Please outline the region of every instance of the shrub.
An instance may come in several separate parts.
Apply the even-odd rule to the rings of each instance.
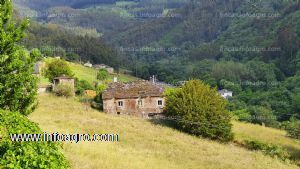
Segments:
[[[34,169],[47,168],[69,168],[69,165],[63,155],[59,150],[58,144],[53,142],[12,142],[10,138],[10,134],[40,134],[42,133],[38,126],[35,123],[31,122],[24,116],[19,113],[11,112],[0,110],[0,165],[4,168],[30,168]]]
[[[70,85],[64,84],[60,84],[56,86],[55,87],[53,91],[57,96],[71,97],[74,96],[75,92],[73,87]]]
[[[97,75],[97,79],[100,80],[106,80],[108,78],[109,74],[107,70],[105,69],[100,69]]]
[[[269,127],[279,127],[279,122],[277,122],[276,116],[274,116],[272,111],[266,108],[259,106],[251,106],[247,109],[249,113],[250,111],[251,117],[251,122],[257,124],[265,125]]]
[[[97,91],[97,95],[94,99],[92,103],[92,107],[94,108],[102,111],[103,109],[103,104],[102,95],[103,91],[107,88],[107,85],[103,84],[99,84],[101,85],[98,85],[96,89]]]
[[[242,121],[251,122],[251,118],[252,120],[250,113],[246,110],[248,109],[243,109],[239,110],[233,111],[233,113],[236,117],[237,120]]]
[[[66,61],[59,59],[55,59],[48,63],[47,62],[45,73],[44,71],[45,77],[47,77],[51,83],[55,77],[58,77],[63,75],[67,76],[72,77],[74,76],[73,71],[72,73],[71,69]]]
[[[94,90],[94,88],[88,81],[84,80],[79,80],[81,81],[77,81],[76,84],[76,94],[79,95],[83,95],[85,90]]]
[[[250,140],[246,140],[245,143],[246,148],[250,149],[251,150],[262,151],[263,153],[272,157],[277,157],[283,160],[289,159],[291,157],[289,153],[284,149],[281,147],[274,145],[264,143],[257,141]]]
[[[300,141],[300,121],[295,118],[293,118],[288,122],[287,122],[285,126],[285,130],[287,131],[287,135],[290,137],[297,139],[299,139]]]
[[[227,101],[218,94],[216,90],[198,80],[191,80],[184,85],[181,89],[173,90],[166,92],[167,100],[165,111],[166,115],[170,117],[175,120],[178,127],[184,131],[195,135],[200,136],[206,137],[215,140],[219,140],[225,142],[233,140],[233,135],[231,131],[232,125],[230,122],[231,118],[229,112],[225,108]]]

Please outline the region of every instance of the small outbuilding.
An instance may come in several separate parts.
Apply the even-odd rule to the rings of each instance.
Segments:
[[[63,75],[62,76],[54,78],[53,83],[53,87],[56,88],[54,87],[60,84],[69,85],[74,88],[75,88],[75,80],[74,78]]]
[[[233,97],[233,92],[226,89],[221,89],[223,90],[219,90],[218,92],[223,98],[227,99],[231,97]]]
[[[88,62],[83,65],[86,67],[90,67],[90,68],[94,66],[89,62]]]

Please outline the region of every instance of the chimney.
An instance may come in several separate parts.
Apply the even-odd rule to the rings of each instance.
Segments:
[[[151,81],[154,85],[156,83],[156,79],[155,75],[154,75],[150,77],[150,83]]]
[[[118,82],[118,78],[116,77],[114,77],[113,80],[114,83],[117,83]]]

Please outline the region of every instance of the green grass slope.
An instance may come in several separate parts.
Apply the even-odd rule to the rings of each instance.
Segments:
[[[83,142],[78,144],[72,143],[63,143],[63,151],[73,168],[87,168],[91,169],[95,168],[110,169],[168,169],[176,169],[203,168],[207,169],[226,168],[235,168],[244,169],[253,168],[268,169],[266,168],[287,169],[298,168],[298,167],[264,155],[260,152],[253,152],[231,144],[224,144],[195,137],[164,126],[156,125],[146,120],[132,117],[108,115],[88,108],[83,105],[75,98],[59,98],[50,94],[44,94],[39,96],[39,108],[33,113],[29,117],[32,121],[37,122],[44,131],[48,132],[73,133],[115,133],[119,134],[120,142],[116,143],[93,143]],[[273,133],[264,133],[275,135],[271,137],[283,137],[274,131]],[[261,126],[257,132],[267,132]],[[243,124],[237,123],[235,126],[242,128]],[[241,136],[243,129],[240,129],[238,135]],[[254,133],[248,133],[250,136]]]
[[[95,81],[97,82],[98,81],[96,77],[97,75],[98,70],[97,70],[93,68],[86,67],[82,65],[75,63],[69,62],[71,69],[74,73],[76,75],[74,76],[81,80],[86,80],[91,83]],[[138,78],[128,75],[120,74],[116,74],[114,75],[110,75],[108,79],[108,82],[112,82],[114,76],[118,77],[118,80],[122,82],[126,82],[138,80]]]
[[[71,62],[68,62],[69,65],[76,78],[77,78],[80,80],[85,80],[92,84],[94,82],[101,82],[96,78],[97,76],[97,72],[99,71],[93,68],[86,67],[80,64]],[[112,82],[114,77],[118,77],[118,80],[121,82],[128,82],[137,80],[139,79],[135,77],[130,75],[120,74],[114,74],[109,76],[107,80],[108,82]],[[39,76],[40,79],[39,82],[42,85],[48,84],[50,83],[48,79],[42,76]],[[47,58],[46,61],[49,61],[53,58]]]

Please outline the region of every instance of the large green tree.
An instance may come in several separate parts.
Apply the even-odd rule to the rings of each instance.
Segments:
[[[59,59],[53,59],[55,60],[51,60],[48,64],[47,62],[47,68],[45,72],[45,75],[49,80],[51,83],[55,77],[58,77],[63,75],[71,77],[75,76],[74,75],[70,67],[66,61]]]
[[[188,82],[180,89],[167,93],[167,103],[165,111],[166,115],[174,119],[180,129],[192,134],[226,142],[231,140],[233,138],[233,134],[231,132],[231,118],[229,112],[225,108],[226,104],[226,100],[221,97],[216,91],[209,86],[198,80],[192,80]]]
[[[28,114],[33,111],[36,106],[37,84],[37,79],[32,75],[33,71],[34,64],[36,60],[39,55],[39,52],[34,50],[30,53],[26,51],[26,49],[18,44],[25,34],[24,33],[25,29],[29,26],[29,21],[26,19],[21,22],[17,24],[16,22],[11,19],[12,15],[12,2],[9,0],[1,0],[0,3],[0,109],[4,109],[12,111],[18,111],[24,114]]]

